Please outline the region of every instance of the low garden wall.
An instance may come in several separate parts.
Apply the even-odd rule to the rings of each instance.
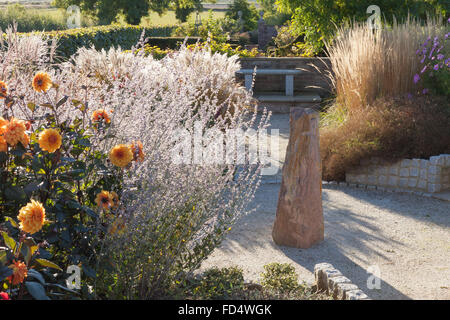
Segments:
[[[294,77],[294,92],[308,93],[309,92],[319,94],[322,98],[328,96],[331,90],[330,84],[325,76],[327,70],[330,68],[331,64],[328,58],[283,57],[279,58],[273,57],[256,57],[254,58],[241,58],[240,61],[242,69],[252,69],[255,67],[263,69],[302,69],[306,71],[298,76]],[[284,92],[285,81],[278,76],[268,75],[258,75],[257,80],[255,83],[254,91],[263,93],[268,92]],[[244,82],[244,77],[239,74],[237,80]],[[311,64],[315,65],[320,71],[316,70]]]
[[[442,155],[432,157],[428,160],[424,159],[404,159],[394,163],[390,163],[378,158],[372,158],[361,161],[360,166],[347,172],[346,175],[346,182],[352,184],[382,187],[395,189],[419,191],[430,193],[438,193],[444,191],[450,190],[450,154],[440,154]]]

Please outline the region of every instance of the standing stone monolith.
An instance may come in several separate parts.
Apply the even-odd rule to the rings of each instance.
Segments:
[[[282,172],[282,180],[277,209],[272,235],[276,244],[299,248],[308,248],[324,239],[324,224],[322,204],[321,163],[319,147],[319,131],[318,127],[319,115],[314,109],[307,108],[293,107],[290,114],[290,135],[284,164]]]

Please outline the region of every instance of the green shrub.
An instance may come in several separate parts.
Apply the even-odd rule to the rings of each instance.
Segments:
[[[264,266],[265,271],[262,275],[262,279],[261,284],[267,289],[284,293],[289,293],[298,290],[301,286],[298,282],[298,276],[296,272],[294,267],[290,264],[284,263],[272,263]]]
[[[226,268],[220,268],[215,267],[206,271],[192,290],[193,296],[198,299],[229,299],[233,297],[236,292],[244,289],[244,278],[242,269],[234,267]]]
[[[200,26],[196,26],[194,21],[189,22],[179,27],[174,31],[174,35],[183,37],[188,36],[198,36],[202,38],[202,40],[206,40],[209,38],[213,38],[220,42],[226,42],[231,36],[233,34],[239,33],[240,29],[238,25],[236,20],[226,16],[223,18],[215,18],[212,10],[210,10],[207,18]]]
[[[379,157],[392,161],[404,158],[428,158],[435,155],[450,153],[450,106],[447,99],[429,96],[423,96],[412,99],[402,99],[378,100],[366,108],[358,112],[343,116],[341,108],[332,107],[327,113],[328,121],[327,126],[321,127],[320,144],[323,171],[322,176],[325,181],[344,181],[346,171],[353,167],[358,166],[361,160],[373,157]],[[329,115],[335,113],[335,118]]]
[[[169,48],[173,49],[180,45],[186,38],[157,37],[153,37],[154,34],[158,34],[168,27],[159,27],[148,29],[138,26],[124,25],[110,25],[108,26],[99,26],[87,28],[69,29],[71,30],[44,32],[43,34],[51,40],[56,39],[58,43],[57,55],[63,58],[67,58],[74,54],[80,47],[89,47],[93,46],[98,50],[103,49],[107,50],[112,47],[120,47],[125,50],[129,50],[134,45],[138,42],[142,33],[145,29],[145,37],[149,37],[148,44],[155,46],[156,45],[162,48]],[[187,40],[187,43],[195,43],[198,39],[193,38]]]
[[[405,19],[409,14],[413,17],[417,17],[422,19],[426,19],[427,13],[436,14],[440,14],[445,17],[448,16],[448,0],[411,0],[407,1],[387,0],[381,0],[375,3],[371,0],[350,1],[332,0],[276,0],[282,11],[292,15],[292,29],[299,35],[305,36],[305,42],[317,53],[321,52],[323,48],[323,39],[330,41],[336,31],[336,26],[340,27],[343,23],[352,21],[354,19],[361,22],[366,21],[370,15],[365,12],[370,5],[375,4],[380,7],[382,16],[386,19],[388,24],[392,24],[394,14],[397,19]]]

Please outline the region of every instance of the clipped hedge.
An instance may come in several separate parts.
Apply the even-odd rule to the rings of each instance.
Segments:
[[[120,46],[123,50],[128,50],[137,43],[145,27],[129,25],[109,25],[107,26],[100,26],[85,28],[81,28],[58,31],[23,33],[26,34],[43,34],[49,36],[49,39],[57,38],[58,43],[57,55],[63,58],[67,58],[76,52],[79,47],[90,47],[94,45],[96,49],[107,49]],[[186,38],[160,37],[154,37],[162,33],[168,34],[168,30],[161,30],[173,27],[157,27],[155,28],[145,29],[145,37],[150,39],[146,42],[150,45],[157,46],[161,48],[176,49]],[[198,38],[188,38],[186,43],[192,44],[197,42]]]

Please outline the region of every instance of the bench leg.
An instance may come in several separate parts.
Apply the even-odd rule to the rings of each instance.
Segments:
[[[250,91],[252,86],[253,76],[252,74],[246,74],[245,77],[245,86],[248,91]]]
[[[286,79],[285,88],[286,96],[293,96],[294,92],[294,76],[292,75],[286,75]]]

